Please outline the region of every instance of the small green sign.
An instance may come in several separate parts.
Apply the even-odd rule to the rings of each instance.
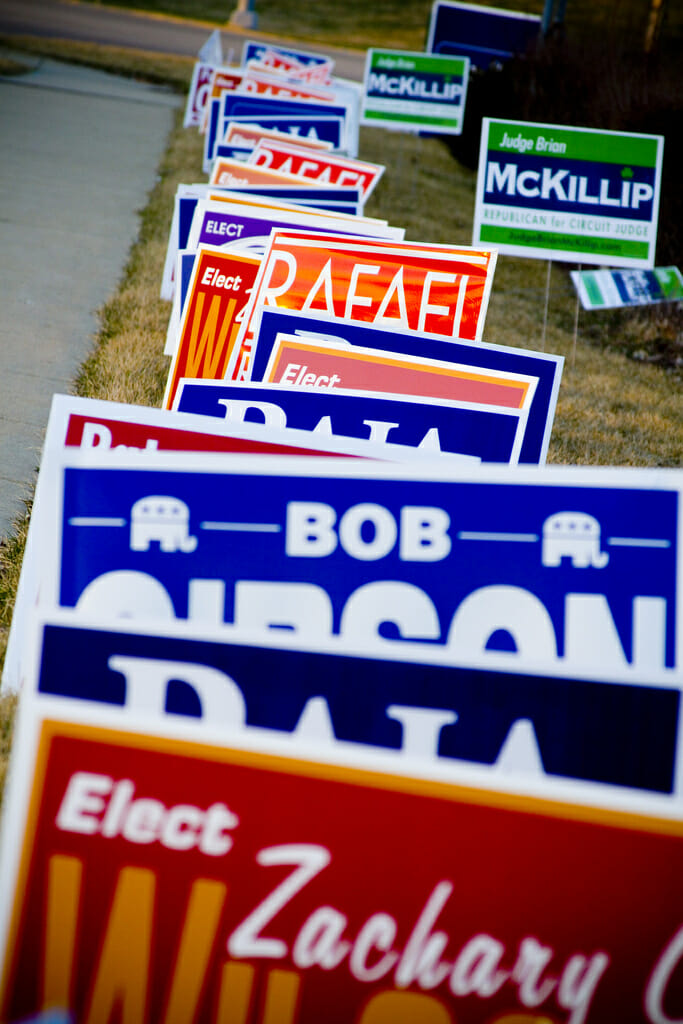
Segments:
[[[460,134],[462,130],[470,63],[467,57],[447,56],[399,51],[371,49],[367,51],[361,119],[365,123],[410,131],[431,130],[441,134]]]

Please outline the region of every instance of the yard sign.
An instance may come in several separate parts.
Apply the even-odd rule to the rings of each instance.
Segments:
[[[410,130],[430,129],[443,134],[460,134],[462,130],[470,63],[468,57],[458,57],[373,49],[368,49],[366,60],[361,120],[368,124]]]
[[[662,136],[635,134],[483,118],[473,241],[473,245],[489,243],[505,254],[645,269],[654,266],[663,146]]]

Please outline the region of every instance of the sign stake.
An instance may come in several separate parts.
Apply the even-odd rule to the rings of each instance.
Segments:
[[[573,335],[572,354],[572,366],[575,366],[576,350],[577,341],[580,304],[579,294],[577,289],[576,293],[574,323]],[[581,268],[581,264],[578,264],[577,268],[580,274]]]
[[[545,297],[543,321],[541,347],[541,351],[545,351],[545,344],[547,323],[548,317],[549,299],[550,285],[552,264],[552,260],[547,260],[547,271],[545,293]]]

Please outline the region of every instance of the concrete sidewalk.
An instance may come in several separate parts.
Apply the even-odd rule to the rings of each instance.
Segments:
[[[151,190],[172,124],[174,109],[184,101],[166,90],[93,70],[35,58],[22,58],[29,68],[25,75],[0,79],[0,417],[0,540],[8,534],[13,517],[23,512],[22,498],[30,496],[52,396],[56,392],[68,392],[80,365],[91,350],[97,325],[96,312],[116,287],[139,226],[138,214]]]

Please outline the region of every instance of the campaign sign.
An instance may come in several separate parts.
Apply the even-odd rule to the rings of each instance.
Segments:
[[[243,185],[296,184],[301,182],[301,177],[291,174],[259,168],[237,159],[222,157],[217,157],[211,167],[210,184],[227,187],[232,189]]]
[[[246,66],[250,61],[275,64],[276,58],[282,61],[288,60],[308,69],[322,68],[326,74],[332,72],[334,65],[333,59],[326,55],[304,50],[297,50],[267,42],[267,43],[251,40],[246,40],[243,45],[241,60],[242,65]]]
[[[420,454],[406,445],[312,432],[308,430],[282,427],[250,421],[237,422],[235,416],[220,423],[212,416],[179,415],[158,409],[59,395],[54,395],[45,438],[42,466],[49,462],[51,452],[64,446],[96,451],[98,455],[108,452],[192,451],[227,452],[249,454],[328,455],[403,461]],[[35,602],[39,584],[42,562],[38,549],[44,540],[44,522],[52,517],[50,498],[42,500],[45,474],[40,470],[3,668],[2,686],[6,689],[18,690],[22,677],[20,661],[28,610]]]
[[[360,102],[362,90],[359,83],[347,79],[334,78],[331,86],[312,85],[279,73],[272,74],[247,67],[240,92],[256,98],[263,97],[279,102],[289,103],[293,101],[318,107],[320,112],[325,109],[331,111],[337,107],[344,108],[347,128],[347,148],[352,156],[357,156],[358,131]]]
[[[364,199],[368,198],[374,190],[384,171],[384,166],[330,154],[314,154],[294,144],[275,140],[260,139],[247,161],[256,166],[264,167],[305,178],[335,185],[356,185],[361,187]]]
[[[214,65],[200,62],[196,62],[194,67],[191,82],[188,93],[184,115],[183,127],[193,127],[201,125],[208,99],[214,69]]]
[[[269,306],[296,310],[425,333],[448,338],[478,341],[481,337],[497,255],[496,251],[419,243],[323,237],[304,232],[273,231],[239,336],[240,351],[228,370],[231,377],[248,361],[253,337],[257,335],[261,309]]]
[[[333,216],[328,210],[315,210],[309,207],[278,206],[275,200],[261,199],[259,206],[248,201],[244,203],[237,194],[220,199],[199,199],[196,204],[191,228],[187,241],[188,250],[204,245],[213,246],[228,246],[258,250],[260,255],[267,246],[272,230],[305,229],[319,233],[359,235],[402,240],[405,229],[388,227],[385,223],[363,218]]]
[[[331,74],[332,62],[328,65],[316,64],[302,65],[293,58],[284,55],[272,48],[265,51],[260,60],[249,60],[246,64],[246,69],[282,74],[298,82],[326,86],[333,86],[333,79]]]
[[[466,55],[476,69],[487,70],[491,64],[498,65],[517,54],[524,54],[537,39],[541,26],[541,18],[535,15],[450,0],[433,0],[426,49],[426,53]]]
[[[408,358],[389,353],[348,347],[331,342],[327,339],[303,339],[293,336],[282,335],[277,338],[264,379],[267,383],[326,389],[338,387],[363,391],[449,399],[519,410],[527,415],[535,387],[535,379],[460,366],[456,363],[441,363],[416,357]]]
[[[361,121],[368,124],[407,130],[432,130],[441,134],[461,134],[462,130],[469,72],[469,58],[373,49],[368,49],[365,68]]]
[[[683,1004],[680,868],[683,845],[681,820],[563,803],[411,776],[396,769],[370,770],[363,763],[335,764],[284,757],[280,745],[205,742],[195,729],[175,729],[168,737],[104,720],[68,722],[39,702],[21,733],[3,839],[3,891],[8,894],[3,915],[1,1019],[14,1022],[49,1005],[67,1009],[77,1021],[100,1022],[122,1015],[141,1024],[172,1021],[308,1024],[327,1022],[451,1024],[558,1021],[562,1024],[602,1024],[607,1020],[662,1024],[681,1019]]]
[[[171,409],[179,378],[188,377],[223,379],[230,355],[238,334],[240,320],[243,315],[260,263],[259,257],[200,247],[194,264],[192,281],[183,311],[177,348],[171,362],[163,403],[164,408]]]
[[[680,493],[683,476],[676,470],[541,468],[480,466],[406,465],[262,457],[256,465],[237,456],[129,455],[62,452],[49,463],[48,506],[56,510],[43,562],[45,602],[109,616],[161,614],[231,623],[245,629],[289,628],[371,645],[389,639],[447,647],[455,659],[515,653],[522,663],[543,662],[610,670],[681,667]]]
[[[229,121],[242,118],[285,131],[290,118],[294,124],[300,118],[321,118],[320,128],[316,127],[314,136],[332,142],[334,146],[355,157],[358,151],[358,140],[355,122],[346,103],[324,104],[270,97],[262,95],[232,93],[223,95],[220,111],[221,139]],[[337,119],[341,121],[343,127],[342,136],[339,135]],[[268,124],[267,118],[275,119],[275,123]]]
[[[265,129],[261,127],[237,122],[228,122],[224,138],[225,143],[232,144],[251,149],[255,148],[256,144],[262,139],[277,141],[292,141],[291,133],[282,132]],[[330,143],[305,136],[297,139],[297,144],[315,149],[329,151],[333,148]]]
[[[546,459],[564,359],[560,356],[486,343],[453,342],[416,332],[406,332],[305,313],[281,309],[264,308],[261,313],[258,338],[252,369],[251,382],[262,380],[278,335],[282,333],[307,337],[338,339],[349,345],[435,359],[505,372],[519,373],[536,378],[536,387],[532,398],[519,459],[525,463],[544,463]]]
[[[329,150],[339,150],[342,144],[343,132],[343,118],[339,116],[329,117],[325,112],[320,116],[288,116],[283,121],[283,117],[260,116],[256,119],[252,117],[236,117],[226,125],[226,135],[232,124],[234,132],[265,131],[271,131],[297,142],[308,143]],[[221,142],[217,142],[217,155],[220,155]]]
[[[622,271],[610,270],[586,271],[571,271],[570,275],[583,308],[589,310],[682,301],[683,297],[683,277],[678,267],[673,266],[647,271]]]
[[[210,85],[208,94],[206,98],[200,131],[206,132],[212,102],[219,99],[226,92],[235,91],[240,85],[244,77],[244,71],[234,68],[215,68]]]
[[[263,454],[345,455],[368,458],[389,457],[398,453],[395,444],[379,446],[377,437],[373,438],[373,444],[353,442],[350,437],[304,433],[305,427],[296,428],[283,422],[277,425],[270,419],[266,425],[244,417],[240,423],[236,416],[223,416],[224,423],[217,423],[215,414],[181,415],[160,409],[54,394],[46,434],[45,447],[50,449],[59,447],[121,451],[203,451]]]
[[[280,72],[270,72],[266,70],[261,70],[261,65],[255,66],[250,64],[245,68],[241,91],[251,95],[263,95],[273,98],[279,98],[326,104],[335,102],[335,90],[328,86],[318,85],[301,81],[298,77],[289,76]]]
[[[500,252],[521,256],[646,269],[654,265],[664,137],[483,118],[473,236],[474,244],[494,244]]]
[[[302,118],[298,124],[288,124],[287,131],[260,125],[253,121],[242,119],[228,122],[224,138],[224,143],[254,146],[259,139],[264,137],[269,138],[287,139],[301,145],[305,145],[332,152],[335,148],[331,141],[318,138],[315,129],[315,118]],[[220,155],[221,143],[218,143],[218,152]]]
[[[125,623],[100,627],[72,614],[51,614],[36,632],[39,659],[29,659],[29,688],[80,709],[86,705],[162,723],[185,718],[228,740],[236,730],[289,740],[297,756],[310,756],[311,747],[328,750],[328,756],[391,754],[442,778],[449,770],[465,768],[482,783],[567,796],[575,782],[574,798],[607,804],[627,797],[681,816],[683,811],[680,703],[681,674],[609,677],[514,669],[503,661],[493,668],[480,664],[450,664],[447,653],[436,649],[395,653],[387,643],[385,653],[364,654],[307,637],[289,640],[286,633],[257,640],[232,630],[174,624]]]
[[[174,410],[224,418],[237,422],[252,421],[287,425],[323,435],[329,434],[389,441],[423,450],[427,454],[442,451],[471,455],[492,462],[517,463],[522,442],[526,417],[520,409],[409,396],[369,394],[338,388],[301,388],[273,385],[204,382],[205,386],[195,387],[193,380],[182,380],[177,389]]]
[[[179,184],[176,193],[160,293],[162,299],[172,300],[174,291],[173,274],[178,251],[186,248],[196,206],[199,199],[216,198],[218,194],[230,192],[235,197],[251,203],[255,198],[261,201],[265,195],[270,197],[276,202],[284,202],[307,206],[323,207],[330,212],[357,214],[361,200],[361,190],[350,186],[336,187],[323,187],[317,184],[304,185],[298,181],[296,184],[247,185],[237,186],[229,190],[209,183],[187,185]]]

